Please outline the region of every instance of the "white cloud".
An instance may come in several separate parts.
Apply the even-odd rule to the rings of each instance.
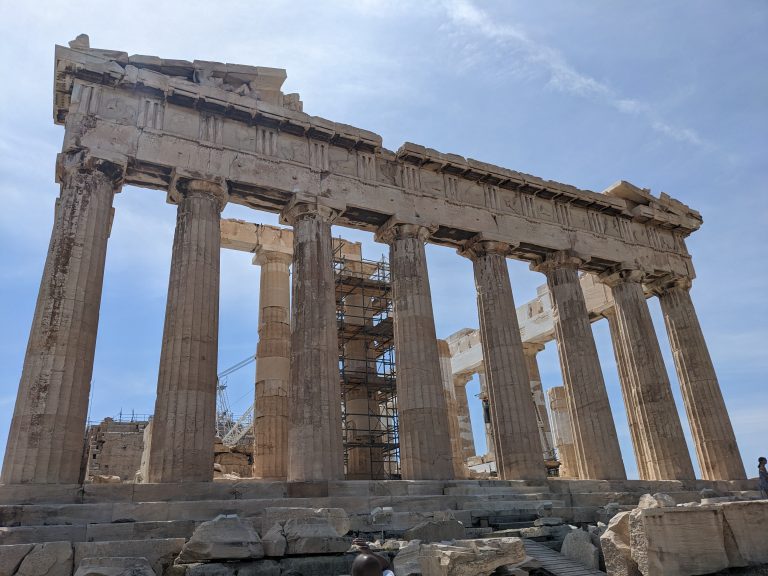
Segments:
[[[445,0],[444,7],[456,32],[465,35],[479,35],[512,51],[513,56],[521,55],[523,62],[505,56],[505,65],[509,67],[509,60],[515,73],[528,77],[532,71],[544,72],[548,85],[562,92],[604,103],[622,113],[639,117],[654,131],[673,140],[697,146],[706,146],[704,140],[692,129],[675,125],[661,118],[658,113],[651,105],[621,95],[609,85],[581,72],[572,66],[558,50],[532,39],[525,31],[506,23],[497,23],[490,14],[474,5],[470,0]],[[477,44],[470,42],[464,46],[466,59],[465,64],[480,61]]]

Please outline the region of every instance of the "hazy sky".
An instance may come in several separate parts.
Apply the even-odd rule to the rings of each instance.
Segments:
[[[0,68],[5,87],[0,93],[0,243],[0,451],[4,448],[58,192],[53,169],[64,131],[52,122],[53,47],[88,32],[93,47],[172,58],[209,60],[286,68],[285,92],[300,92],[307,113],[378,132],[389,150],[409,141],[600,192],[619,178],[677,198],[702,212],[705,225],[687,241],[698,275],[692,292],[749,473],[754,477],[757,456],[768,454],[768,303],[768,198],[765,184],[768,179],[768,5],[763,0],[615,1],[487,2],[460,0],[399,2],[393,0],[253,2],[0,2]],[[175,214],[161,192],[127,187],[115,200],[116,214],[108,253],[90,413],[94,420],[124,412],[150,413],[153,409]],[[222,251],[220,368],[226,368],[254,352],[256,346],[259,272],[247,254]],[[471,264],[447,248],[427,247],[438,336],[478,324]],[[607,325],[593,325],[629,477],[637,476]],[[520,262],[509,261],[516,304],[528,301],[545,278]],[[229,378],[229,400],[239,412],[252,400],[253,375],[251,367]],[[657,301],[650,305],[687,435],[688,429]],[[562,383],[554,343],[538,356],[545,388]],[[334,233],[364,241],[365,256],[377,259],[386,248],[368,234],[334,228]],[[229,206],[223,216],[276,224],[276,216]],[[478,447],[485,445],[476,416]]]

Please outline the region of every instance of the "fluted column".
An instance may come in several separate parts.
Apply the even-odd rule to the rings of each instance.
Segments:
[[[552,428],[555,446],[560,463],[559,476],[564,477],[579,478],[578,462],[574,444],[572,424],[568,404],[567,394],[563,385],[548,389],[548,394],[550,409],[552,417]]]
[[[547,457],[554,456],[553,449],[554,445],[552,435],[551,426],[548,414],[537,359],[537,354],[544,350],[544,345],[532,342],[523,342],[523,346],[529,378],[532,396],[537,416],[537,423],[538,423],[543,454]]]
[[[617,368],[632,444],[640,478],[651,478],[648,469],[648,459],[644,442],[641,434],[637,416],[638,408],[634,403],[630,379],[628,372],[628,366],[623,354],[617,321],[615,309],[611,308],[602,313],[608,322]]]
[[[31,328],[3,463],[2,483],[75,484],[79,479],[101,298],[106,250],[111,225],[113,197],[122,184],[123,169],[114,163],[77,154],[60,154],[57,168],[57,180],[60,184],[60,194],[56,202],[54,222]]]
[[[551,255],[531,268],[545,274],[553,306],[553,321],[564,385],[570,408],[579,473],[579,477],[585,479],[627,479],[614,422],[584,297],[578,277],[578,268],[582,262],[566,253],[560,252]]]
[[[654,289],[659,299],[669,338],[684,402],[703,479],[708,480],[730,480],[745,479],[746,475],[732,426],[708,349],[690,294],[691,280],[683,278],[655,284]]]
[[[289,454],[287,475],[289,481],[318,481],[343,479],[343,443],[342,439],[340,383],[331,225],[338,212],[316,201],[293,202],[283,213],[283,220],[293,226],[294,237],[291,318],[292,323],[291,338],[289,399]]]
[[[542,479],[546,477],[534,404],[531,397],[530,384],[506,261],[509,247],[502,243],[482,240],[470,243],[461,253],[472,260],[476,285],[481,338],[494,436],[496,464],[499,477],[505,479]]]
[[[293,254],[257,248],[253,262],[261,267],[260,274],[259,317],[254,412],[253,428],[254,436],[253,463],[253,474],[254,478],[285,479],[287,475],[288,449],[288,396],[290,341],[290,265]]]
[[[446,399],[453,464],[455,478],[468,478],[468,471],[463,457],[462,442],[460,435],[458,408],[456,392],[454,385],[451,364],[451,355],[448,343],[444,340],[437,340],[440,360],[442,382]]]
[[[396,358],[401,471],[403,479],[452,479],[454,475],[447,408],[443,389],[424,244],[429,234],[426,228],[417,225],[396,223],[387,225],[377,234],[377,240],[390,245],[390,261],[394,315],[394,338]]]
[[[639,469],[646,474],[642,479],[653,480],[681,480],[694,478],[693,468],[658,341],[642,288],[643,273],[638,270],[623,270],[603,276],[602,280],[611,287],[615,306],[619,345],[621,349],[619,356],[624,361],[631,406],[635,406],[638,440],[644,446],[635,453],[646,459],[646,465],[640,465]]]
[[[468,458],[475,456],[476,452],[467,396],[466,384],[471,380],[471,375],[467,374],[453,375],[453,381],[455,392],[459,430],[459,436],[461,444],[462,461],[466,462]]]
[[[149,482],[191,482],[212,481],[213,475],[218,346],[220,248],[220,213],[229,198],[224,182],[203,180],[181,181],[170,195],[170,199],[178,204],[156,398],[149,463]]]

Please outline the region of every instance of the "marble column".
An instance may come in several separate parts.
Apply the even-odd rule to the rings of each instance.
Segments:
[[[559,476],[564,477],[579,478],[578,463],[573,436],[572,423],[569,410],[567,396],[564,385],[548,389],[548,394],[550,409],[552,417],[552,428],[555,446],[560,463]]]
[[[466,385],[472,378],[470,374],[453,375],[453,381],[455,392],[459,430],[459,436],[461,444],[462,461],[466,462],[468,458],[474,457],[476,454],[472,425],[469,409]]]
[[[703,479],[708,480],[732,480],[745,479],[746,475],[732,426],[708,349],[690,294],[691,280],[681,278],[675,280],[658,283],[653,287],[659,299],[669,338],[684,402]]]
[[[619,443],[586,305],[578,275],[578,269],[582,261],[563,252],[551,254],[540,263],[532,265],[532,269],[545,274],[553,306],[553,321],[562,374],[570,409],[579,474],[579,478],[615,480],[626,479]]]
[[[149,483],[211,481],[213,476],[218,347],[220,246],[220,214],[229,197],[224,182],[200,180],[181,181],[168,197],[178,204],[157,389],[149,463]]]
[[[637,413],[637,406],[635,406],[631,391],[631,385],[629,375],[627,371],[628,365],[623,355],[615,309],[611,308],[603,312],[603,316],[607,319],[620,383],[632,444],[640,478],[650,478],[650,473],[648,469],[648,458],[646,454],[645,445],[641,437]]]
[[[499,477],[503,479],[545,479],[546,471],[542,456],[540,439],[535,409],[531,396],[530,384],[506,260],[509,249],[508,245],[498,242],[480,240],[470,243],[461,253],[472,260],[476,285],[481,339],[495,445],[496,464]]]
[[[449,423],[449,430],[455,478],[468,478],[468,470],[464,461],[459,426],[458,404],[453,379],[451,364],[451,355],[448,343],[444,340],[437,340],[440,360],[441,372],[442,381],[446,400]]]
[[[294,239],[291,314],[291,351],[289,395],[289,441],[287,477],[289,481],[315,481],[340,480],[344,478],[340,382],[331,224],[338,212],[316,201],[293,202],[282,214],[283,221],[293,226]]]
[[[396,358],[401,470],[403,479],[442,480],[453,479],[454,475],[447,408],[442,381],[424,243],[430,234],[426,228],[417,225],[396,223],[385,225],[377,235],[377,240],[390,245],[390,262],[394,317],[394,338]]]
[[[523,348],[525,355],[529,378],[532,396],[537,416],[537,421],[539,428],[542,451],[546,458],[554,457],[552,432],[542,385],[537,359],[537,354],[545,349],[543,344],[532,342],[523,342]]]
[[[255,478],[283,480],[287,478],[288,444],[288,420],[289,406],[288,401],[290,338],[290,267],[292,253],[266,250],[260,247],[255,252],[253,263],[260,266],[259,323],[258,331],[259,337],[256,354],[256,376],[253,430],[254,434],[253,463],[252,471]]]
[[[618,340],[621,351],[617,355],[626,365],[622,368],[628,380],[629,403],[634,406],[639,441],[643,447],[635,452],[646,460],[646,464],[639,466],[645,480],[685,480],[694,478],[693,468],[658,341],[642,288],[643,274],[640,270],[623,270],[600,277],[611,288],[615,305]]]
[[[1,480],[5,484],[35,483],[40,484],[74,484],[79,482],[98,323],[106,252],[113,211],[112,202],[122,183],[123,168],[111,162],[75,154],[60,154],[57,168],[57,180],[60,184],[60,194],[56,202],[53,227],[34,314],[7,443]]]

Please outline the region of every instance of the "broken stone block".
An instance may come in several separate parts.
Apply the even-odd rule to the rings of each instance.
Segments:
[[[539,505],[536,509],[536,513],[539,518],[543,518],[552,516],[552,512],[553,506],[551,502],[546,502]]]
[[[97,484],[118,484],[122,482],[120,476],[112,475],[96,475],[92,477],[92,483]]]
[[[441,520],[439,521],[429,521],[423,522],[412,528],[404,532],[403,537],[406,540],[418,540],[426,543],[448,541],[465,538],[465,529],[464,525],[456,520]]]
[[[768,564],[768,538],[765,533],[768,525],[768,500],[727,503],[723,504],[721,508],[724,516],[724,521],[727,528],[726,532],[732,536],[736,551],[732,555],[737,556],[745,562],[753,565]],[[731,563],[736,566],[744,564]]]
[[[146,558],[126,557],[102,557],[98,558],[86,558],[81,561],[73,576],[157,576]]]
[[[33,549],[24,557],[16,573],[16,576],[71,576],[73,568],[73,555],[72,544],[69,542],[49,542],[35,545]]]
[[[264,557],[264,552],[260,538],[250,521],[240,519],[237,515],[219,515],[215,519],[203,523],[195,530],[190,539],[184,546],[175,563],[209,562],[216,560],[229,560],[254,559]]]
[[[414,540],[399,551],[393,562],[395,573],[399,576],[417,574],[424,576],[486,576],[492,574],[498,567],[511,565],[512,568],[526,561],[525,551],[522,540],[518,538],[497,538],[493,539],[458,540],[451,544],[423,544]]]
[[[309,517],[307,518],[292,518],[284,522],[282,526],[287,545],[286,550],[286,555],[329,554],[334,554],[344,552],[350,548],[351,540],[341,537],[327,518]]]
[[[595,569],[599,569],[599,549],[592,543],[591,534],[582,530],[575,530],[567,534],[563,542],[561,550],[561,554],[582,565],[588,568]]]
[[[675,500],[667,494],[661,493],[656,493],[652,495],[644,494],[640,499],[637,508],[644,509],[664,507],[672,507],[676,506]]]
[[[287,541],[283,532],[283,526],[279,523],[277,523],[272,526],[262,538],[262,544],[264,551],[266,557],[281,557],[285,555],[287,545]]]
[[[0,545],[0,576],[10,576],[14,575],[25,556],[33,549],[34,544],[18,544],[14,545]]]
[[[167,572],[163,576],[281,576],[286,573],[282,571],[279,562],[272,560],[263,560],[219,563],[200,563],[183,565],[186,569],[185,574],[175,574]],[[176,569],[183,567],[178,565],[172,568]]]
[[[636,565],[639,572],[647,576],[648,572],[647,553],[647,544],[641,509],[637,508],[630,512],[629,519],[629,536],[631,559]]]
[[[343,508],[320,508],[316,509],[310,508],[288,507],[274,507],[265,509],[262,524],[262,531],[270,529],[275,523],[284,522],[290,519],[321,518],[328,520],[335,530],[338,536],[343,536],[349,532],[351,525],[350,519],[348,514]]]
[[[600,537],[600,543],[604,559],[606,572],[611,576],[642,576],[631,556],[629,537],[629,518],[630,512],[626,511],[615,515],[610,521],[606,529]]]
[[[563,524],[563,519],[558,517],[543,517],[535,520],[533,525],[537,527],[548,526],[558,526]]]

